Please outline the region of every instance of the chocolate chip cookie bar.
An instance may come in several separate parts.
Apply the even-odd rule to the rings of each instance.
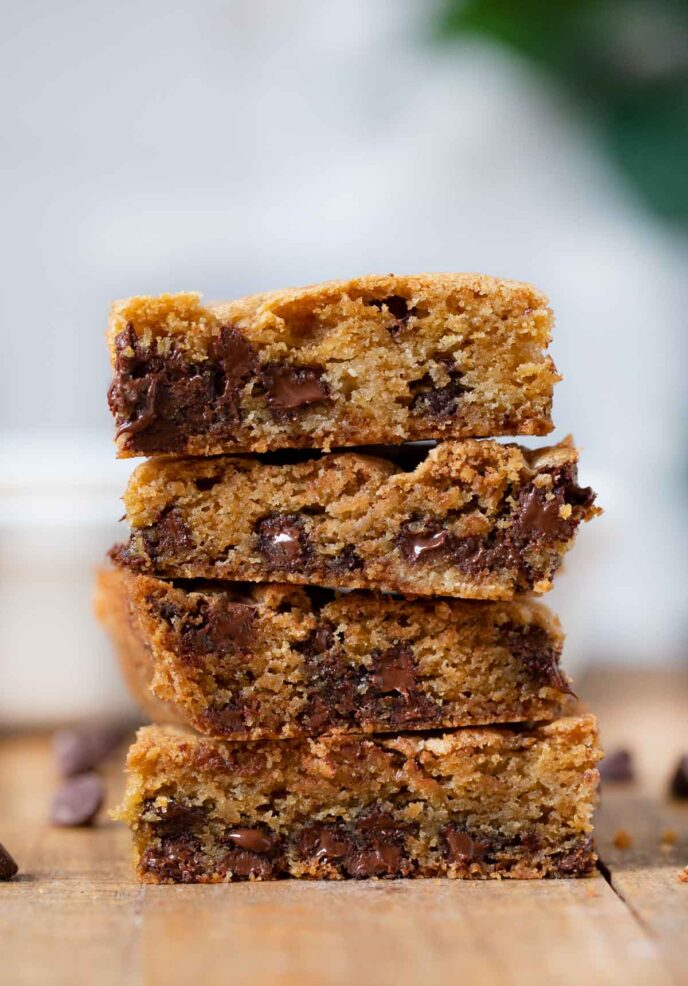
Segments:
[[[269,464],[247,456],[206,459],[156,458],[141,464],[134,472],[124,498],[132,533],[127,544],[113,550],[114,559],[140,571],[165,577],[311,583],[348,588],[368,588],[409,594],[507,600],[523,590],[546,591],[580,523],[596,514],[593,491],[577,485],[577,451],[566,444],[534,451],[490,441],[467,440],[440,444],[408,472],[390,460],[353,453],[329,454],[290,464]]]
[[[125,677],[144,706],[159,722],[176,720],[212,736],[243,740],[294,737],[333,732],[386,732],[553,719],[573,703],[569,679],[558,666],[563,640],[558,621],[542,606],[532,601],[496,603],[431,600],[404,600],[358,592],[344,595],[283,585],[177,584],[112,568],[99,574],[97,610],[115,642]],[[151,694],[164,704],[162,710],[150,702]]]
[[[119,814],[132,828],[138,879],[150,883],[209,883],[284,877],[339,879],[377,877],[529,878],[586,876],[595,870],[591,818],[595,802],[600,753],[594,716],[567,717],[533,729],[498,727],[471,728],[443,734],[378,737],[330,735],[314,739],[235,743],[156,726],[141,729],[128,757],[129,784]]]
[[[545,297],[530,285],[473,274],[431,274],[412,276],[372,276],[276,292],[219,304],[203,304],[197,293],[132,298],[112,306],[108,335],[113,374],[108,401],[116,423],[116,445],[120,457],[166,453],[200,455],[305,447],[324,448],[431,438],[547,434],[552,428],[550,417],[553,384],[560,378],[546,351],[553,319]]]

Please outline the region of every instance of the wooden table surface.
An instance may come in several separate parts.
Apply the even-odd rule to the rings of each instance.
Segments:
[[[688,751],[688,672],[598,672],[579,685],[583,697],[600,716],[607,750],[621,744],[634,750],[640,775],[636,784],[606,788],[598,818],[598,841],[602,864],[599,875],[587,880],[527,882],[375,881],[342,884],[289,882],[177,887],[140,887],[132,881],[127,832],[108,820],[89,830],[57,830],[44,824],[46,808],[56,781],[45,736],[5,736],[0,741],[0,837],[20,863],[21,877],[0,887],[0,983],[10,986],[176,984],[273,984],[378,986],[416,984],[573,984],[577,986],[688,983],[688,883],[679,882],[679,873],[688,863],[688,807],[665,799],[666,780],[679,753]],[[613,842],[621,828],[634,840],[628,848],[618,849]],[[111,805],[118,796],[121,781],[117,764],[111,778]]]

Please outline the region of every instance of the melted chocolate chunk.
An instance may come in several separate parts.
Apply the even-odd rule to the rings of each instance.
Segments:
[[[252,649],[255,639],[255,624],[257,617],[257,607],[243,603],[231,601],[221,594],[210,594],[199,601],[195,607],[181,623],[179,629],[182,652],[189,657],[217,653],[223,656],[248,653]]]
[[[162,881],[187,884],[196,882],[207,872],[208,864],[201,847],[200,840],[190,832],[161,835],[158,845],[149,845],[143,853],[140,866],[143,872],[152,874]]]
[[[575,465],[569,464],[549,472],[552,478],[552,487],[541,489],[531,482],[519,492],[517,508],[507,535],[515,548],[529,547],[533,544],[566,541],[572,536],[580,520],[572,511],[570,517],[561,517],[561,508],[565,506],[589,508],[596,497],[591,488],[582,488],[577,485],[577,471]]]
[[[416,532],[409,529],[409,521],[401,527],[398,543],[402,555],[407,562],[412,563],[423,560],[436,554],[447,545],[451,536],[447,530],[432,530],[428,528],[423,531]]]
[[[232,876],[244,879],[255,878],[265,880],[273,877],[275,869],[275,862],[264,855],[249,851],[241,850],[226,854],[218,867],[218,872],[225,874],[230,871]]]
[[[466,832],[454,827],[448,827],[443,833],[450,857],[456,862],[465,863],[482,860],[489,848],[488,842],[483,839],[476,839]]]
[[[618,783],[631,782],[635,780],[635,772],[633,760],[631,753],[625,749],[618,749],[606,755],[600,764],[599,770],[601,780],[606,783]]]
[[[438,420],[446,419],[455,415],[458,411],[461,398],[469,389],[461,384],[462,374],[456,367],[452,356],[448,354],[441,354],[436,357],[436,361],[444,365],[449,379],[445,385],[437,386],[430,373],[425,374],[422,378],[410,384],[409,388],[413,396],[409,408],[412,414],[420,415]]]
[[[173,347],[168,354],[158,354],[156,347],[145,347],[130,322],[115,340],[115,369],[113,382],[108,393],[109,404],[118,424],[117,435],[129,436],[129,448],[147,452],[173,451],[190,436],[207,432],[231,439],[241,422],[240,391],[256,367],[255,352],[242,334],[231,326],[224,326],[210,347],[207,359],[195,362],[189,354]]]
[[[84,773],[68,779],[59,787],[53,798],[50,816],[51,825],[65,827],[72,827],[90,825],[94,820],[103,803],[105,792],[103,781],[96,773]]]
[[[311,549],[306,532],[304,531],[302,518],[297,514],[272,514],[258,521],[255,527],[258,543],[258,549],[273,568],[280,570],[295,570],[308,564],[311,556]]]
[[[0,842],[0,881],[9,881],[18,873],[18,866],[14,859],[6,848]]]
[[[271,852],[274,846],[274,840],[266,834],[263,830],[256,828],[237,828],[229,831],[225,834],[225,838],[235,847],[239,849],[246,850],[252,853],[263,854]]]
[[[323,380],[324,368],[318,365],[306,366],[274,364],[267,364],[262,371],[262,380],[269,394],[269,403],[273,408],[282,412],[293,412],[301,408],[328,400],[329,394],[327,383]]]
[[[688,799],[688,756],[682,756],[679,761],[672,776],[670,784],[670,790],[671,796],[677,799]]]
[[[412,867],[405,849],[405,839],[410,826],[397,824],[390,816],[380,813],[375,813],[357,820],[348,826],[317,823],[306,827],[296,843],[296,851],[300,857],[334,865],[349,876],[358,879],[376,876],[391,877],[408,874]]]
[[[573,694],[559,667],[560,649],[555,648],[546,629],[536,624],[517,625],[512,623],[506,623],[500,627],[499,632],[504,644],[533,677],[543,679],[550,686],[566,693]]]
[[[407,699],[416,688],[415,670],[412,650],[408,644],[398,644],[382,654],[374,656],[373,663],[372,685],[376,692],[384,695],[395,691]]]
[[[357,879],[375,876],[390,876],[400,874],[402,858],[399,848],[392,844],[382,843],[370,849],[358,851],[346,859],[346,870],[350,876]]]
[[[335,726],[368,726],[383,723],[394,729],[432,727],[442,719],[441,705],[418,689],[412,652],[408,644],[397,644],[385,652],[373,654],[371,668],[350,663],[340,641],[335,636],[333,624],[328,621],[315,630],[299,649],[305,655],[310,693],[306,707],[301,717],[301,724],[309,733],[319,733]]]
[[[299,855],[303,858],[314,858],[319,861],[341,860],[351,850],[351,842],[341,826],[324,826],[314,825],[304,830],[297,841],[296,847]]]
[[[191,551],[194,545],[191,534],[183,519],[181,512],[175,507],[166,507],[156,522],[141,531],[145,549],[149,557],[153,562],[174,560],[181,554]]]
[[[552,486],[546,491],[540,490],[531,482],[516,492],[517,505],[514,511],[506,517],[512,522],[504,531],[495,525],[484,537],[472,536],[460,538],[441,527],[438,519],[426,520],[415,515],[401,525],[397,539],[397,545],[404,560],[411,564],[442,558],[449,564],[468,574],[476,574],[504,569],[515,569],[520,581],[531,588],[540,576],[530,568],[527,556],[532,549],[572,538],[580,522],[580,513],[572,511],[568,518],[560,517],[560,508],[565,505],[587,508],[593,503],[595,496],[591,489],[577,487],[575,466],[569,465],[551,472]]]

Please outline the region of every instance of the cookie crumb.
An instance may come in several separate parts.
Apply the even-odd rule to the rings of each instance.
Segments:
[[[682,883],[688,883],[688,867],[687,867],[681,871],[678,876],[678,881]]]
[[[622,828],[617,830],[614,837],[614,844],[618,849],[623,850],[627,849],[632,845],[633,841],[632,836],[624,829]]]

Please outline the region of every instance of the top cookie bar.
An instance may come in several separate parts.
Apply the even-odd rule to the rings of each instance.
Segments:
[[[550,416],[553,385],[560,377],[546,352],[553,318],[545,297],[531,285],[476,274],[449,274],[371,276],[254,296],[230,302],[204,305],[195,293],[130,298],[113,306],[107,331],[114,377],[107,397],[116,422],[116,442],[119,457],[165,453],[200,455],[307,447],[322,448],[376,443],[397,444],[411,440],[513,435],[545,435],[553,429]]]

